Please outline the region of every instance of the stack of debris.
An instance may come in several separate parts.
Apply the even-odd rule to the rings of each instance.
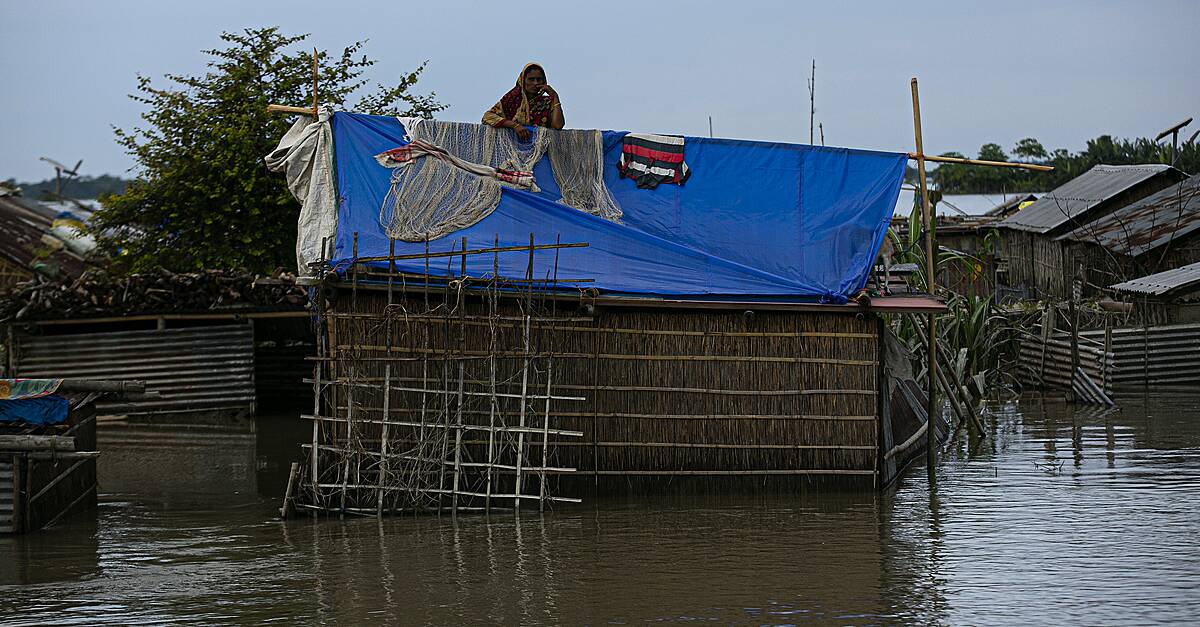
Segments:
[[[198,312],[216,310],[291,310],[303,308],[307,299],[304,289],[296,286],[294,276],[279,269],[268,278],[242,271],[212,270],[196,273],[172,273],[164,270],[123,276],[113,276],[102,270],[89,270],[74,280],[54,281],[39,276],[18,285],[10,294],[0,299],[0,321],[123,315]]]

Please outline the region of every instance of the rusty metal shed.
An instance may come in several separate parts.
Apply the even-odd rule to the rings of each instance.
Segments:
[[[999,223],[998,227],[1043,234],[1055,235],[1086,223],[1125,201],[1131,200],[1130,196],[1143,197],[1185,177],[1183,173],[1170,166],[1158,164],[1139,165],[1098,165],[1054,190],[1045,194],[1024,209]]]
[[[1150,196],[1120,208],[1105,217],[1083,226],[1059,238],[1096,244],[1115,252],[1133,257],[1137,257],[1170,243],[1185,239],[1200,230],[1200,177],[1192,177],[1170,186]]]
[[[999,255],[1003,262],[1003,271],[998,280],[999,285],[1037,299],[1061,300],[1071,296],[1073,282],[1078,281],[1081,268],[1090,268],[1097,264],[1079,259],[1070,249],[1073,243],[1056,238],[1084,226],[1173,185],[1186,178],[1184,173],[1168,165],[1146,164],[1121,166],[1099,165],[1041,197],[1021,211],[995,224],[1002,234]],[[1105,285],[1153,271],[1149,268],[1109,267],[1111,254],[1097,246],[1098,253],[1093,255],[1104,268],[1105,278],[1094,277],[1083,282]]]

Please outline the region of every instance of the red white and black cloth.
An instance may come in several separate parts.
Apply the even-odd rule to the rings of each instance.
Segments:
[[[636,182],[638,188],[647,189],[654,189],[660,184],[669,183],[683,185],[692,173],[684,161],[684,137],[651,134],[629,133],[624,138],[621,158],[617,165],[621,178],[629,178]]]

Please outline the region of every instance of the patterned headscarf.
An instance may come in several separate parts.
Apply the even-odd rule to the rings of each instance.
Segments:
[[[544,127],[549,127],[550,114],[553,104],[553,98],[545,94],[540,94],[531,100],[526,96],[523,87],[523,82],[528,72],[535,67],[545,72],[544,68],[538,63],[532,62],[526,64],[519,75],[515,86],[501,98],[499,102],[503,117],[525,125]]]

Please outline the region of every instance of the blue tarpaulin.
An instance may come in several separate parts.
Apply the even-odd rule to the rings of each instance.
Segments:
[[[533,169],[541,193],[505,189],[496,210],[477,224],[430,243],[430,251],[448,251],[466,236],[468,248],[490,248],[499,236],[500,246],[527,246],[531,232],[537,244],[587,242],[589,247],[558,250],[558,278],[590,278],[601,292],[678,297],[767,297],[842,303],[864,286],[894,209],[906,165],[906,154],[789,144],[686,137],[685,159],[693,174],[684,186],[662,185],[652,190],[638,189],[633,181],[619,178],[616,167],[626,132],[604,131],[604,179],[624,214],[619,224],[558,204],[559,192],[547,157]],[[373,156],[406,143],[404,127],[396,118],[336,112],[332,121],[339,203],[334,263],[352,258],[354,233],[358,234],[358,257],[387,256],[390,244],[379,218],[392,170],[378,165]],[[501,276],[524,277],[528,258],[524,254],[500,255]],[[488,277],[492,271],[492,255],[468,256],[468,274]],[[544,278],[553,271],[555,250],[536,252],[534,277]],[[395,242],[397,255],[423,253],[424,243]],[[424,260],[397,261],[398,270],[424,273]],[[445,274],[445,261],[429,270]]]
[[[69,413],[69,403],[66,398],[56,395],[50,395],[34,398],[27,398],[19,400],[0,400],[0,422],[10,422],[39,425],[55,425],[65,422]]]

